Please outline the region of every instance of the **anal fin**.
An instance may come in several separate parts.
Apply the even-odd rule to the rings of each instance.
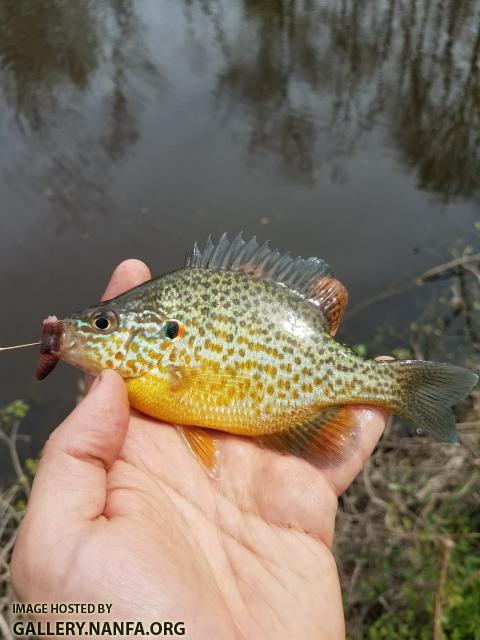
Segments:
[[[192,453],[202,465],[211,477],[218,477],[220,458],[220,454],[215,441],[207,430],[197,427],[175,425],[177,430],[182,437],[189,449]]]
[[[320,468],[334,466],[342,463],[352,454],[357,439],[358,425],[358,416],[352,407],[343,406],[339,407],[330,407],[310,416],[286,429],[276,433],[261,436],[256,439],[260,446],[272,449],[280,453],[289,453],[301,458]]]

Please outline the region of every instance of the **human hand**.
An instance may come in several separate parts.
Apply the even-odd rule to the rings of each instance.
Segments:
[[[367,459],[383,431],[387,414],[379,409],[358,407],[359,440],[355,453],[342,465],[321,470],[300,459],[263,450],[246,438],[217,433],[222,458],[219,479],[210,478],[188,450],[176,429],[129,409],[124,382],[114,371],[104,371],[78,406],[51,435],[43,451],[25,518],[20,528],[12,560],[12,581],[20,600],[27,602],[112,602],[111,620],[184,621],[188,638],[268,638],[338,639],[344,637],[343,611],[337,569],[331,552],[338,496],[348,487]],[[103,298],[111,298],[151,277],[146,265],[131,259],[116,268]]]

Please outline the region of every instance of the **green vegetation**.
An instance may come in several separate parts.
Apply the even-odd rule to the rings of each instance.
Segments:
[[[14,596],[10,581],[9,564],[18,528],[25,511],[26,503],[30,494],[31,481],[36,470],[37,461],[27,458],[22,464],[17,449],[17,442],[20,437],[18,433],[21,421],[29,409],[23,401],[15,401],[0,410],[0,440],[6,449],[10,459],[15,478],[9,485],[0,490],[0,637],[14,640],[11,630],[13,621],[11,610],[11,604],[14,600]]]
[[[369,639],[424,640],[480,640],[480,392],[475,390],[471,397],[456,408],[461,446],[457,447],[442,444],[429,437],[407,437],[413,431],[396,420],[389,428],[364,470],[341,499],[335,548],[342,582],[349,640]],[[477,329],[480,325],[480,258],[470,247],[454,253],[452,260],[420,276],[409,288],[420,286],[421,312],[416,320],[403,328],[382,326],[371,345],[357,345],[356,350],[362,354],[390,353],[398,358],[418,358],[450,361],[478,370],[480,341]]]
[[[456,447],[440,444],[426,438],[411,438],[388,432],[364,470],[341,500],[336,547],[342,580],[350,639],[368,638],[372,640],[387,638],[406,639],[480,639],[480,482],[479,465],[480,437],[475,423],[466,423],[461,429],[461,437],[466,446]],[[434,623],[437,627],[437,634],[433,635]]]

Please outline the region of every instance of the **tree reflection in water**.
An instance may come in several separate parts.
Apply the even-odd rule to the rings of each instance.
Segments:
[[[179,80],[188,65],[200,74],[202,92],[220,109],[207,115],[217,126],[223,119],[244,134],[234,143],[247,150],[246,166],[268,162],[284,181],[312,184],[328,171],[335,182],[347,179],[348,161],[375,138],[390,146],[404,166],[415,172],[419,186],[445,199],[478,197],[480,189],[480,91],[479,86],[480,0],[409,0],[185,0],[169,27],[184,58],[177,60],[171,55],[168,71],[180,105],[190,89]],[[154,35],[148,18],[162,15],[172,6],[165,1],[110,0],[100,3],[93,0],[0,0],[0,100],[5,134],[2,173],[19,184],[27,170],[30,188],[49,196],[60,229],[70,224],[85,225],[99,213],[107,215],[113,208],[109,177],[115,164],[128,156],[140,135],[142,106],[161,86],[158,55],[148,49],[146,34]],[[196,125],[194,104],[187,115],[172,115],[171,127],[181,129],[183,116]],[[23,145],[23,157],[11,157]],[[159,50],[168,57],[171,53],[166,45]],[[14,121],[22,136],[9,125]]]
[[[49,198],[56,217],[58,230],[73,225],[84,230],[98,214],[107,215],[113,209],[107,187],[110,163],[122,159],[137,139],[141,97],[131,81],[132,74],[157,81],[160,77],[145,48],[141,23],[136,15],[133,0],[111,0],[105,3],[83,0],[68,2],[61,0],[0,0],[0,98],[14,113],[18,132],[24,134],[16,139],[15,146],[24,147],[18,158],[8,157],[3,168],[10,180],[23,180],[27,164],[30,184]],[[91,101],[95,83],[102,83],[101,98]]]
[[[413,2],[369,0],[362,2],[351,0],[243,0],[243,19],[236,22],[236,29],[219,29],[218,16],[225,13],[225,0],[199,0],[199,7],[210,20],[217,19],[212,33],[222,33],[221,48],[226,59],[218,80],[218,95],[227,105],[230,113],[240,106],[248,114],[249,128],[248,149],[254,158],[267,154],[275,159],[281,171],[300,180],[313,181],[327,163],[341,169],[341,163],[350,157],[365,132],[373,126],[381,126],[387,139],[405,163],[416,171],[420,187],[437,193],[446,200],[456,196],[469,197],[479,194],[480,186],[479,138],[480,134],[479,56],[480,40],[480,3],[476,0],[447,0],[441,3],[424,0]]]
[[[100,48],[98,24],[92,18],[90,3],[84,1],[69,3],[58,0],[29,0],[20,3],[15,0],[0,0],[0,57],[1,87],[8,101],[13,106],[19,123],[37,130],[44,126],[58,105],[60,87],[64,90],[70,88],[80,90],[85,89],[99,62]]]

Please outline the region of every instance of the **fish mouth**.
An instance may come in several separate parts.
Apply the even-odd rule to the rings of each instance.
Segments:
[[[64,323],[56,318],[56,316],[49,316],[43,323],[40,347],[40,355],[37,367],[36,374],[37,379],[41,380],[48,376],[56,366],[58,362],[62,348],[62,338],[64,334]]]

